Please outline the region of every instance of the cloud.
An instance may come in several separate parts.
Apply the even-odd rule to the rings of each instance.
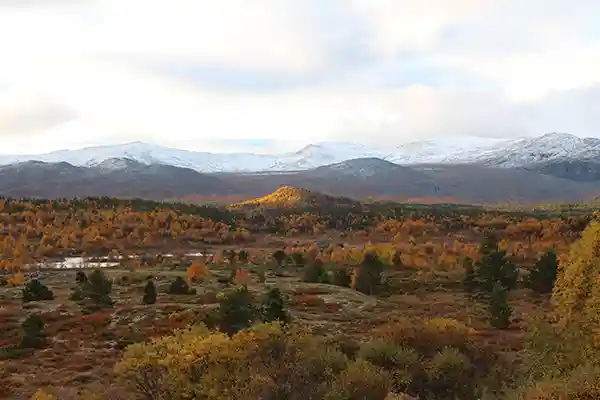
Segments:
[[[423,137],[448,136],[517,137],[538,135],[550,131],[564,131],[585,136],[600,135],[600,114],[597,109],[600,78],[600,36],[594,20],[598,6],[594,0],[578,0],[577,7],[565,0],[519,2],[515,0],[424,0],[419,2],[399,0],[257,0],[188,1],[134,0],[55,1],[45,2],[29,0],[28,7],[5,7],[0,15],[0,41],[3,51],[0,75],[15,97],[11,122],[0,140],[4,152],[22,148],[25,142],[16,133],[20,129],[38,138],[55,138],[44,146],[64,147],[134,140],[145,140],[207,151],[224,147],[256,149],[248,140],[267,140],[262,147],[292,149],[313,141],[340,140],[394,144]]]

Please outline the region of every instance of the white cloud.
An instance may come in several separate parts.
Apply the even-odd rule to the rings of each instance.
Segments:
[[[519,2],[515,0],[420,0],[330,0],[328,14],[340,17],[329,26],[322,2],[294,0],[219,1],[157,0],[62,0],[45,2],[44,7],[31,0],[28,7],[5,7],[0,14],[0,46],[3,50],[3,61],[0,65],[0,153],[42,151],[107,142],[146,140],[204,150],[215,149],[220,139],[269,138],[285,142],[288,149],[314,141],[339,140],[399,142],[420,137],[441,135],[528,136],[556,129],[582,135],[600,135],[600,113],[581,103],[599,98],[600,34],[593,32],[596,1],[581,0],[577,7],[565,0]],[[287,89],[251,91],[204,89],[201,76],[178,77],[155,73],[155,63],[176,67],[180,65],[226,69],[232,77],[236,70],[302,82]],[[414,72],[401,86],[389,81],[389,65],[396,67],[399,78],[408,73],[402,66],[416,60],[429,68]],[[450,84],[435,86],[428,81],[443,73]],[[479,87],[463,83],[464,75],[482,83]],[[14,121],[27,120],[26,130]],[[2,82],[10,88],[3,95]]]

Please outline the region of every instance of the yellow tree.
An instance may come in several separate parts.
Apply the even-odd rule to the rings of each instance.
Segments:
[[[579,328],[588,327],[594,329],[600,325],[600,281],[598,277],[600,273],[600,221],[592,220],[579,239],[571,245],[568,255],[560,264],[557,278],[552,297],[552,301],[558,315],[565,326],[573,326],[574,322]]]
[[[188,267],[188,268],[186,272],[188,280],[191,284],[194,281],[201,281],[205,279],[207,274],[207,269],[205,265],[197,262],[192,264]]]

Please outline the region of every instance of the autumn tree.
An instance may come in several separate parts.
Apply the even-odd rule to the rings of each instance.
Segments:
[[[157,298],[157,293],[155,285],[153,281],[149,279],[145,286],[142,300],[144,304],[153,304],[156,302]]]
[[[553,291],[552,302],[555,307],[556,313],[560,318],[563,326],[587,331],[596,330],[600,323],[600,281],[598,277],[600,273],[600,221],[593,219],[582,233],[580,239],[573,243],[564,262],[560,264],[556,281]]]
[[[24,303],[33,301],[37,301],[54,300],[54,293],[45,285],[37,279],[31,279],[25,286],[22,290],[22,299]]]
[[[538,293],[551,293],[557,278],[558,260],[555,250],[550,250],[540,258],[531,271],[526,283],[529,288]]]
[[[188,282],[192,283],[197,282],[202,282],[205,278],[207,273],[207,269],[205,265],[197,262],[194,262],[187,268],[186,273],[188,278]]]
[[[261,315],[263,322],[270,322],[279,321],[283,323],[289,323],[290,317],[285,307],[283,298],[279,289],[275,287],[268,289],[264,295],[261,304]]]

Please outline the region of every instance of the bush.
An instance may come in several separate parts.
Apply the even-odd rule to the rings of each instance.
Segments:
[[[389,393],[391,388],[391,382],[389,376],[380,368],[374,366],[363,360],[357,360],[349,365],[347,369],[342,372],[324,398],[326,400],[385,400]]]
[[[361,347],[358,356],[374,365],[382,368],[389,374],[393,384],[393,388],[395,392],[406,392],[413,381],[421,372],[421,362],[419,354],[413,349],[378,340],[365,343]]]
[[[89,274],[86,281],[83,281],[74,291],[71,295],[71,299],[81,302],[85,312],[93,312],[106,307],[112,307],[114,303],[110,296],[112,289],[112,281],[106,278],[102,270],[96,269]]]
[[[53,292],[46,286],[37,279],[31,279],[25,286],[22,290],[22,299],[24,303],[32,301],[38,301],[53,300],[54,296]]]
[[[433,398],[466,398],[474,394],[473,380],[469,378],[473,367],[467,357],[454,348],[445,348],[434,356],[429,362],[427,366],[427,382],[425,385],[426,389]]]

